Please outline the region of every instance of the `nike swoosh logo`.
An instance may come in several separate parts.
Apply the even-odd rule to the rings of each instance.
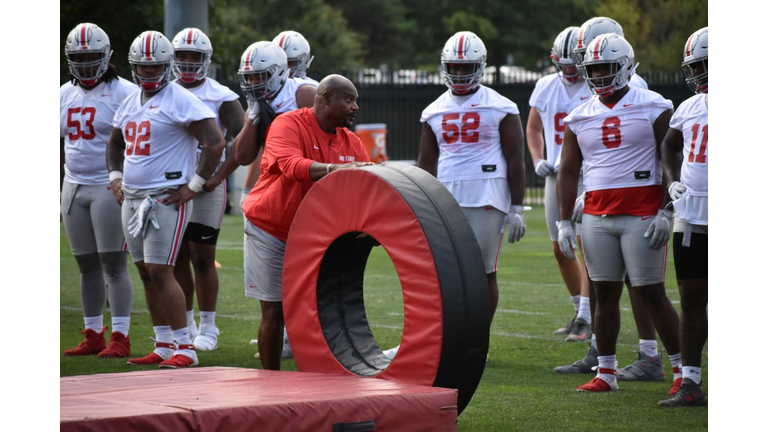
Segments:
[[[111,190],[112,189],[111,185],[108,185],[107,188],[107,190]]]
[[[584,100],[590,98],[590,96],[586,96],[588,97],[580,97],[580,100]]]
[[[249,285],[249,288],[257,288],[257,286],[253,285]]]
[[[319,150],[319,147],[317,145],[313,145],[314,148]]]
[[[642,215],[641,220],[647,220],[653,217],[654,216],[643,216]]]
[[[278,104],[277,103],[276,108],[280,108],[281,106],[284,102],[282,102]]]
[[[102,97],[108,97],[111,95],[107,94],[101,94]]]
[[[149,108],[151,109],[155,109],[160,107],[158,106],[153,106],[151,104]]]
[[[471,104],[471,107],[475,107],[481,104],[478,104],[480,103],[476,104]]]
[[[624,104],[623,107],[629,107],[635,105],[633,104]]]
[[[213,235],[209,236],[202,236],[201,239],[205,240],[209,239],[213,237]]]

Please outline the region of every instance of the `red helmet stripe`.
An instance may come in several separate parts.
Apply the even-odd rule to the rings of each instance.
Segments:
[[[284,45],[285,40],[288,34],[286,32],[281,38],[279,44],[280,47],[284,49],[285,48]]]
[[[579,32],[577,40],[577,48],[580,49],[585,49],[586,47],[584,44],[584,34],[586,30],[583,27],[579,29]]]
[[[596,39],[594,43],[595,49],[594,47],[593,58],[595,60],[599,60],[600,56],[599,54],[600,52],[599,48],[604,37],[601,35],[596,38]]]
[[[693,41],[695,34],[690,36],[686,44],[685,51],[685,55],[690,57],[692,48]]]
[[[246,70],[250,68],[251,59],[253,51],[253,49],[252,49],[248,51],[245,56],[244,69],[246,69]]]
[[[151,47],[152,45],[152,32],[146,32],[144,44],[145,44],[144,53],[145,51],[146,60],[151,61],[152,59]]]
[[[464,46],[464,41],[465,35],[463,34],[460,35],[458,46],[458,58],[461,59],[463,58]]]
[[[88,49],[86,37],[87,35],[87,26],[85,25],[81,25],[80,32],[80,44],[83,49]]]
[[[186,43],[189,45],[191,45],[193,41],[193,30],[189,30],[186,40]]]

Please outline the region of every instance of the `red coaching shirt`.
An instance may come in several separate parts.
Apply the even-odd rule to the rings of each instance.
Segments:
[[[345,128],[337,128],[335,134],[327,133],[320,128],[312,108],[304,108],[279,115],[270,126],[260,167],[261,171],[258,181],[242,204],[243,213],[252,224],[286,242],[289,229],[301,201],[314,183],[309,177],[309,167],[313,161],[336,164],[343,164],[351,162],[369,162],[370,158],[360,139],[352,132]]]

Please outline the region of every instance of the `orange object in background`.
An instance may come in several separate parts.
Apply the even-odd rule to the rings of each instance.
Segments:
[[[369,154],[371,161],[375,163],[381,163],[388,160],[386,153],[386,137],[387,131],[386,124],[382,123],[377,123],[375,124],[360,124],[355,127],[355,132],[361,140]]]

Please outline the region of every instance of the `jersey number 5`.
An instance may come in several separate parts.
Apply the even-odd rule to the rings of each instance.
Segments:
[[[459,141],[466,143],[477,143],[479,140],[479,135],[480,117],[478,113],[474,112],[468,112],[463,115],[460,123],[447,123],[451,121],[459,120],[460,113],[447,114],[443,116],[442,123],[443,132],[442,137],[447,144],[453,144]]]
[[[126,151],[127,156],[133,155],[138,156],[150,156],[150,145],[147,141],[150,139],[151,129],[149,121],[143,121],[137,126],[136,122],[129,122],[125,128],[125,139],[127,144]]]
[[[692,136],[691,149],[686,162],[701,163],[706,163],[707,154],[706,154],[708,139],[708,124],[703,126],[703,129],[700,124],[694,124],[692,127]],[[699,129],[702,133],[701,145],[700,143],[698,154],[694,155],[696,148],[696,142],[697,144]]]
[[[96,111],[94,107],[86,107],[82,108],[78,107],[68,109],[67,122],[67,128],[75,128],[75,132],[69,132],[68,136],[70,141],[75,141],[79,139],[90,140],[94,138],[96,134],[93,125]],[[76,114],[80,114],[80,118],[78,121],[72,117]],[[80,125],[82,121],[83,126]]]

